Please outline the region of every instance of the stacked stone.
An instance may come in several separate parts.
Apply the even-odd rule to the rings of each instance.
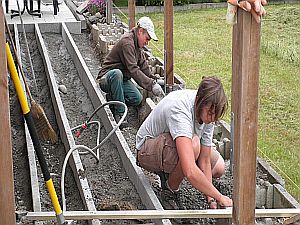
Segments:
[[[96,45],[97,49],[99,50],[101,54],[107,54],[112,47],[121,37],[125,32],[125,29],[119,24],[109,24],[97,23],[97,25],[95,24],[92,25],[91,33],[93,41],[97,44]]]
[[[145,52],[146,58],[148,61],[149,67],[153,74],[156,74],[160,76],[160,77],[157,81],[160,85],[164,87],[165,83],[164,78],[164,63],[162,59],[153,56],[150,49],[146,48]],[[167,94],[169,91],[173,91],[186,88],[185,87],[185,83],[183,79],[178,75],[174,73],[174,83],[172,87],[168,87]]]

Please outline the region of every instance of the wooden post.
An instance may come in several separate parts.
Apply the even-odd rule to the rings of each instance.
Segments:
[[[165,76],[166,84],[167,88],[172,88],[172,87],[174,83],[174,71],[173,63],[174,65],[173,56],[173,0],[165,0],[164,3],[164,52],[164,56]]]
[[[107,24],[113,23],[112,22],[112,0],[107,0],[106,13],[106,20]]]
[[[7,69],[7,63],[5,41],[5,31],[4,14],[2,4],[0,4],[0,45],[3,47],[0,47],[0,103],[1,101],[0,114],[1,123],[0,130],[0,183],[0,212],[1,224],[12,225],[16,225],[15,216],[14,187],[13,172],[12,154],[11,135],[10,118],[9,109],[9,99],[8,82],[7,78],[8,74]]]
[[[233,202],[233,224],[238,225],[255,225],[255,216],[256,166],[257,142],[258,106],[259,70],[260,50],[260,26],[251,15],[243,10],[238,9],[238,14],[237,23],[233,28],[233,35],[232,44],[233,48],[232,65],[232,108],[234,123],[234,154],[233,175],[234,179]]]
[[[128,0],[128,13],[129,17],[128,19],[129,21],[128,20],[129,30],[131,30],[134,26],[135,28],[135,0]]]

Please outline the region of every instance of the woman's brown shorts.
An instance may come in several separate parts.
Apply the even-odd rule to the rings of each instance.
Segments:
[[[151,172],[158,172],[163,171],[166,173],[171,173],[175,168],[178,162],[179,158],[177,152],[175,141],[171,137],[170,133],[164,133],[155,138],[147,138],[142,147],[137,153],[137,161],[138,165],[147,170]],[[218,160],[221,155],[214,146],[211,153],[211,166],[213,169]]]
[[[156,172],[163,171],[167,173],[171,173],[175,168],[178,162],[178,156],[175,142],[171,137],[170,133],[164,133],[155,138],[147,138],[142,147],[138,152],[137,160],[139,165],[143,168],[151,172]]]

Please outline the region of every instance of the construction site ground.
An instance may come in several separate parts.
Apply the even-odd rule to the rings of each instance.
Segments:
[[[100,162],[98,162],[90,155],[80,156],[84,167],[84,174],[88,179],[97,210],[127,210],[146,209],[135,187],[124,170],[120,156],[114,143],[109,140],[100,148]],[[89,96],[80,79],[72,58],[67,50],[60,34],[52,33],[43,33],[43,38],[46,45],[57,83],[66,87],[66,93],[59,92],[71,127],[82,124],[94,110]],[[34,224],[21,218],[23,212],[33,211],[32,205],[30,177],[26,150],[24,126],[21,110],[15,93],[13,84],[10,79],[10,107],[12,134],[16,211],[21,215],[17,220],[18,224]],[[38,49],[35,34],[28,32],[27,36],[37,81],[37,90],[34,84],[34,80],[30,72],[29,62],[26,56],[23,34],[19,34],[23,67],[33,96],[43,108],[51,124],[59,135],[59,131],[52,104],[43,61]],[[144,171],[155,193],[165,209],[207,209],[208,206],[204,196],[196,190],[185,180],[181,186],[179,201],[174,204],[169,201],[164,201],[159,179],[156,175]],[[59,199],[61,198],[60,186],[62,166],[66,153],[61,139],[55,144],[44,142],[42,146]],[[103,55],[98,54],[95,46],[91,39],[89,32],[85,30],[80,34],[71,34],[93,77],[96,77],[103,60]],[[71,22],[70,26],[75,26],[77,31],[79,22],[74,17],[67,5],[64,2],[58,6],[60,10],[57,16],[53,15],[53,6],[42,4],[42,17],[38,18],[30,15],[25,12],[22,16],[25,23],[50,23]],[[65,185],[67,206],[67,210],[84,210],[84,205],[82,201],[70,168],[67,168]],[[129,107],[128,119],[130,126],[121,131],[133,155],[135,155],[135,135],[139,126],[137,107]],[[220,179],[214,179],[214,184],[224,195],[232,196],[232,178],[229,169],[229,161],[226,161],[226,174]],[[97,127],[92,125],[90,130],[85,131],[75,143],[82,144],[91,148],[96,145],[97,133]],[[52,211],[52,205],[43,181],[42,174],[38,166],[40,190],[41,194],[42,211]],[[177,219],[170,221],[174,224],[212,224],[223,223],[212,219]],[[101,221],[101,224],[136,224],[149,223],[149,220],[120,220],[116,221]],[[267,179],[266,175],[258,169],[257,185],[263,185]],[[9,23],[19,23],[19,17],[10,18],[10,12],[7,17]],[[107,132],[102,126],[100,140],[106,138]],[[273,219],[271,224],[279,224],[281,219]],[[16,9],[16,5],[10,1],[10,9]],[[77,221],[77,224],[87,224],[87,221]],[[262,220],[261,224],[267,224],[268,221]],[[93,119],[102,120],[96,117]]]

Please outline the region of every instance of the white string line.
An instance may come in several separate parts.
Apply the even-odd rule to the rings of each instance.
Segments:
[[[176,64],[174,63],[174,67],[178,72],[179,70],[179,74],[178,75],[188,81],[191,86],[195,89],[197,89],[197,85],[196,87],[191,80],[177,67],[175,67]],[[161,51],[152,41],[151,46],[153,45],[156,49],[162,56],[163,58],[164,56],[164,55],[162,51]]]
[[[115,2],[114,4],[112,0],[113,7],[114,5],[115,9],[116,7],[118,11],[128,20],[128,18],[116,4],[115,6]]]
[[[294,186],[295,187],[299,190],[300,190],[300,188],[290,177],[275,164],[263,151],[258,148],[259,152],[263,154],[265,158],[267,158],[268,161],[277,168],[280,172],[281,173],[291,182]]]

